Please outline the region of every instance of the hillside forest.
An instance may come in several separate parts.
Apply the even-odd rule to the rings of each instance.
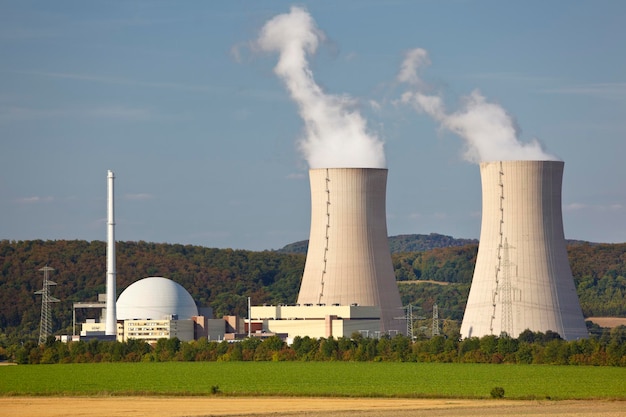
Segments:
[[[133,282],[149,276],[163,276],[180,283],[192,296],[199,307],[208,306],[213,308],[215,318],[225,315],[246,315],[248,297],[256,304],[295,304],[306,254],[283,251],[252,251],[210,248],[188,245],[140,242],[117,242],[117,280],[118,295]],[[42,288],[43,273],[38,270],[47,265],[54,269],[49,278],[58,284],[51,287],[51,295],[61,300],[51,306],[52,326],[55,334],[72,334],[72,303],[96,301],[98,294],[105,292],[106,265],[106,243],[102,241],[45,241],[41,240],[21,241],[2,240],[0,244],[0,346],[37,341],[41,308],[41,296],[34,293]],[[459,328],[468,294],[477,253],[477,243],[471,243],[458,246],[436,247],[419,251],[404,251],[402,244],[395,244],[392,259],[403,305],[411,304],[417,321],[416,328],[428,335],[433,307],[437,303],[442,330],[452,333]],[[568,252],[578,294],[585,317],[600,316],[626,317],[626,244],[594,244],[575,242],[568,244]],[[89,313],[76,310],[76,320],[79,324]]]

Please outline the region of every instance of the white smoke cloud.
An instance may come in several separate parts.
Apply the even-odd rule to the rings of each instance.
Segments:
[[[419,112],[426,113],[439,123],[441,127],[455,133],[465,141],[466,149],[464,155],[465,159],[477,163],[485,161],[508,160],[556,160],[557,158],[545,152],[540,144],[536,139],[524,144],[519,139],[513,118],[499,105],[488,101],[477,89],[469,95],[462,98],[461,108],[455,112],[447,112],[441,95],[430,95],[425,92],[427,85],[420,79],[419,70],[430,63],[426,49],[417,48],[408,52],[397,77],[397,81],[409,84],[413,89],[401,95],[401,102],[412,106]]]
[[[366,121],[357,110],[355,100],[345,95],[341,96],[326,94],[315,81],[307,57],[315,53],[320,43],[325,40],[325,35],[317,26],[307,11],[299,7],[292,7],[289,13],[277,15],[264,25],[256,42],[257,47],[266,52],[278,52],[279,59],[274,71],[285,84],[294,102],[298,105],[299,113],[304,122],[304,137],[299,141],[299,146],[311,168],[349,167],[382,168],[386,166],[383,143],[376,134],[369,132]]]

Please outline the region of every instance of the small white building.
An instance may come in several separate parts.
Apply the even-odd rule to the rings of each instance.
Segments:
[[[340,305],[302,305],[290,306],[278,305],[276,306],[252,306],[250,314],[253,328],[255,323],[262,323],[262,331],[280,334],[287,334],[290,341],[296,336],[316,338],[330,338],[350,337],[355,333],[359,333],[367,337],[381,337],[380,308],[376,306]]]

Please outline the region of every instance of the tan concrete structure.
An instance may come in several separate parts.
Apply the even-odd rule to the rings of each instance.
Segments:
[[[406,324],[396,318],[404,315],[392,265],[388,241],[386,222],[386,192],[387,170],[368,168],[324,168],[309,170],[311,193],[311,225],[308,252],[297,304],[304,305],[377,306],[380,310],[380,332],[406,331]]]
[[[567,255],[562,222],[561,191],[564,162],[559,161],[501,161],[480,163],[482,186],[482,223],[477,261],[461,330],[462,337],[508,334],[514,338],[526,329],[544,332],[550,330],[558,333],[567,340],[588,337]]]
[[[252,306],[251,311],[252,322],[263,322],[263,331],[286,334],[290,340],[297,336],[308,336],[312,338],[350,337],[355,333],[360,333],[366,337],[377,337],[381,336],[380,308],[375,306]]]
[[[123,341],[127,341],[130,339],[138,339],[143,340],[149,343],[155,343],[160,339],[165,338],[169,339],[175,337],[182,341],[189,341],[194,340],[194,321],[190,319],[180,320],[172,320],[164,319],[162,320],[124,320],[124,336]]]

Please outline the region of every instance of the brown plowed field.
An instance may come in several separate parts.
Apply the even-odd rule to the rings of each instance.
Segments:
[[[622,325],[626,325],[626,318],[612,317],[590,317],[584,320],[592,321],[602,327],[608,327],[613,328]]]
[[[421,399],[326,398],[238,398],[214,397],[210,398],[190,397],[1,397],[0,402],[0,415],[4,417],[30,416],[45,417],[77,416],[86,417],[132,417],[147,416],[158,417],[243,416],[252,417],[269,416],[274,417],[291,416],[314,417],[375,417],[392,416],[396,417],[435,416],[530,416],[612,417],[626,416],[626,401],[533,401],[487,400]]]

